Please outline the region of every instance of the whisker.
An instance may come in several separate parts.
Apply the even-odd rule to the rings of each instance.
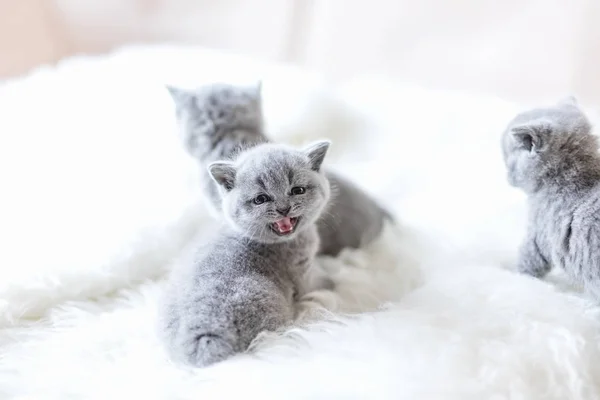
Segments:
[[[252,240],[254,239],[258,229],[258,227],[249,227],[247,231],[246,230],[245,235],[251,239]]]

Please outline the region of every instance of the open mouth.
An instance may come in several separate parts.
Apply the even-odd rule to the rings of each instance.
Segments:
[[[281,236],[289,235],[294,232],[296,226],[299,220],[299,217],[285,217],[275,222],[270,224],[270,228],[277,234]]]

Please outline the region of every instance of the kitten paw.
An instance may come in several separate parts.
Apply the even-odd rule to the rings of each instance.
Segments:
[[[236,353],[234,347],[219,335],[207,333],[198,335],[193,339],[193,349],[187,356],[187,362],[192,365],[198,367],[205,367],[224,360],[232,356]]]
[[[339,301],[338,296],[335,292],[327,290],[318,290],[306,294],[296,304],[296,321],[302,321],[319,319],[339,309]]]

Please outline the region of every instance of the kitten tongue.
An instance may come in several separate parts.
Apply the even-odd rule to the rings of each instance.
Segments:
[[[282,233],[287,233],[292,231],[294,226],[293,225],[290,217],[285,217],[275,222],[274,224],[279,232]]]

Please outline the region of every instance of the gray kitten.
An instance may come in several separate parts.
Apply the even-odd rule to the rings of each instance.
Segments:
[[[322,140],[302,150],[295,150],[284,145],[268,144],[259,145],[241,153],[235,162],[219,161],[211,163],[207,169],[222,193],[225,222],[213,241],[200,247],[189,264],[174,270],[160,315],[160,332],[172,359],[195,366],[206,366],[225,359],[234,354],[245,351],[260,332],[279,329],[294,319],[294,300],[305,293],[303,282],[316,254],[319,243],[316,222],[329,200],[330,190],[328,181],[320,169],[330,143]]]
[[[517,115],[510,123],[503,136],[502,145],[504,158],[508,171],[509,183],[527,192],[529,207],[529,221],[526,239],[521,248],[518,267],[521,272],[542,278],[549,272],[552,266],[563,268],[572,279],[583,284],[589,294],[600,301],[600,199],[600,161],[597,138],[591,133],[592,127],[588,119],[572,97],[551,107],[535,109]]]
[[[176,112],[183,143],[187,151],[204,167],[213,161],[221,159],[232,159],[241,149],[271,141],[264,133],[261,94],[260,85],[248,87],[220,84],[213,84],[191,91],[168,87],[176,106]],[[325,172],[332,188],[332,200],[327,210],[318,222],[318,229],[321,240],[320,254],[336,256],[343,248],[358,248],[372,242],[382,230],[385,219],[392,220],[390,214],[380,206],[363,191],[347,180],[331,172]],[[215,212],[220,212],[221,197],[214,182],[207,176],[203,178],[205,193]]]

